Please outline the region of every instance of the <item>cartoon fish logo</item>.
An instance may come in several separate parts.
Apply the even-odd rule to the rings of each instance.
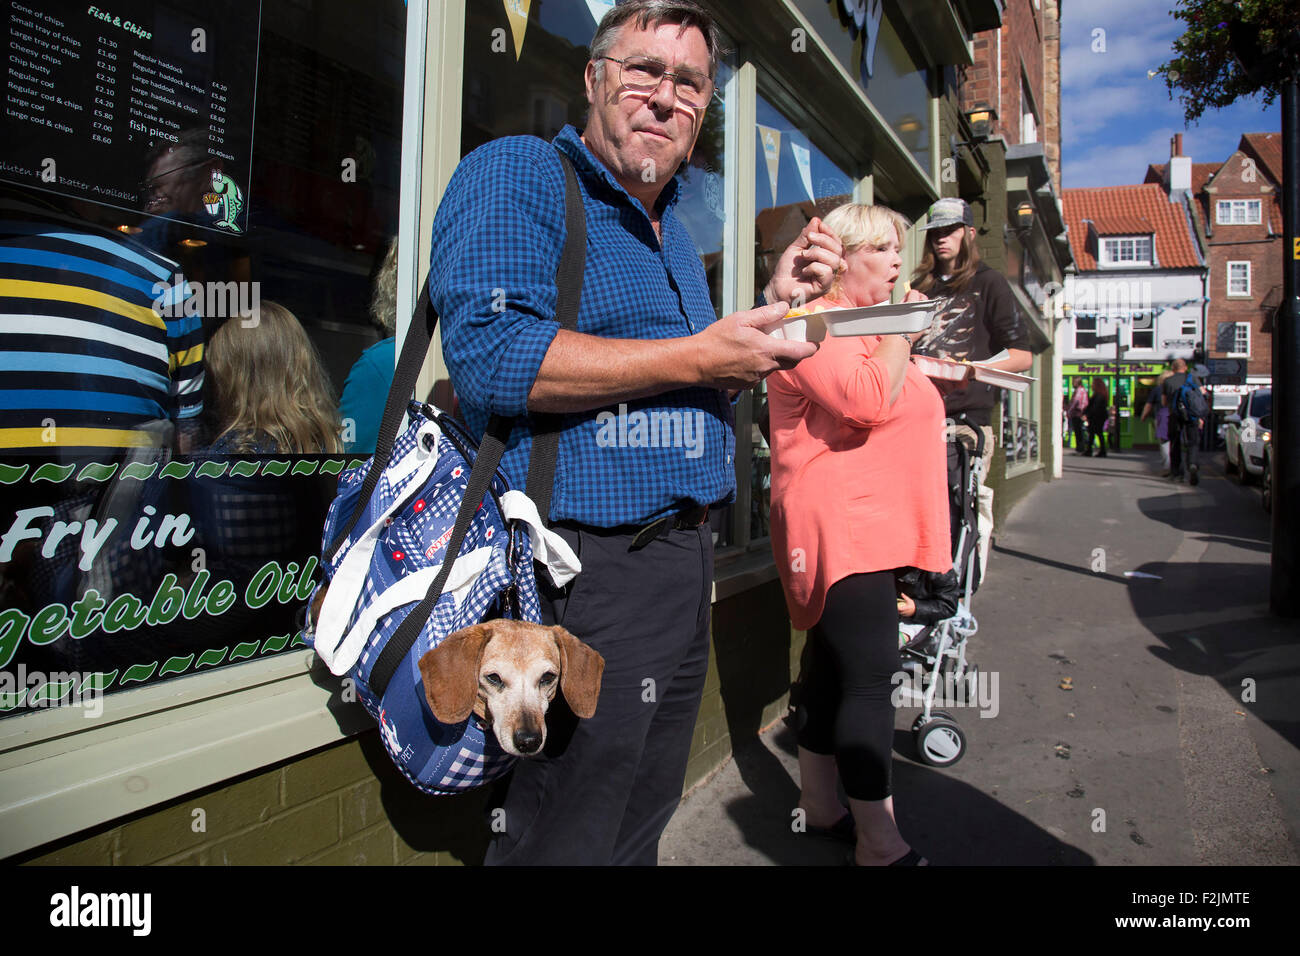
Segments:
[[[243,232],[236,222],[244,204],[242,192],[234,180],[214,168],[212,172],[212,190],[204,194],[203,201],[208,214],[218,217],[215,226],[237,233]]]

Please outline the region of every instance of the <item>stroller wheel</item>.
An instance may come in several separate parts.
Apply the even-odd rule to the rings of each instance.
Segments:
[[[956,723],[955,717],[947,712],[939,710],[932,710],[929,719],[923,714],[918,715],[913,724],[911,730],[914,735],[925,725],[935,720],[944,720]]]
[[[921,760],[928,765],[938,767],[947,767],[956,763],[964,754],[966,744],[964,734],[956,722],[945,716],[939,718],[937,711],[934,718],[915,731],[917,749]]]

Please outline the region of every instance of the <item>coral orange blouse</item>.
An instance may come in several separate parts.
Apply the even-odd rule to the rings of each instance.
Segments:
[[[947,490],[943,400],[935,387],[909,360],[902,390],[892,407],[888,402],[889,382],[885,364],[871,358],[882,337],[825,337],[818,352],[791,370],[774,373],[768,380],[772,467],[771,540],[793,625],[805,630],[819,622],[828,588],[848,575],[910,566],[941,573],[952,567]]]

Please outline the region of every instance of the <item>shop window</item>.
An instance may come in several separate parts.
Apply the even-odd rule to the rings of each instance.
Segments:
[[[1002,430],[1001,439],[1004,449],[1007,477],[1012,477],[1037,465],[1040,461],[1039,428],[1039,406],[1040,384],[1037,380],[1030,383],[1027,391],[1002,390]],[[1035,356],[1033,363],[1027,374],[1040,379],[1041,357]]]
[[[854,177],[827,158],[811,140],[807,130],[787,118],[760,96],[756,103],[755,212],[755,296],[765,287],[782,253],[813,216],[821,216],[852,199]],[[752,463],[750,540],[768,537],[770,505],[770,450],[756,425],[748,441]],[[761,411],[765,401],[766,382],[753,389],[754,408]],[[745,444],[745,436],[737,436],[738,455]]]
[[[43,109],[18,106],[12,93],[1,121],[0,313],[28,316],[23,325],[0,326],[0,482],[0,523],[12,534],[0,548],[0,670],[27,669],[30,693],[1,697],[0,715],[99,689],[109,693],[302,647],[297,614],[319,577],[320,530],[341,470],[369,452],[392,370],[393,309],[380,305],[370,322],[377,277],[397,227],[406,10],[402,0],[375,0],[362,18],[340,4],[308,7],[286,0],[131,0],[110,21],[72,0],[42,0],[37,31],[16,8],[5,24],[11,57],[42,64],[57,100]],[[43,56],[25,52],[27,34],[44,36]],[[71,675],[34,688],[31,674]],[[361,395],[347,387],[368,375]]]
[[[907,28],[897,26],[889,4],[856,2],[845,0],[794,0],[794,4],[808,21],[826,46],[858,83],[923,171],[930,170],[930,95],[928,70],[923,66],[925,59],[911,42]]]

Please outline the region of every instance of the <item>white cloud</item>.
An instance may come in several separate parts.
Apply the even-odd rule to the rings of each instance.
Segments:
[[[1148,131],[1142,139],[1122,144],[1099,143],[1063,151],[1062,187],[1067,189],[1141,183],[1149,164],[1167,161],[1169,153],[1169,141],[1176,130],[1167,126]]]

